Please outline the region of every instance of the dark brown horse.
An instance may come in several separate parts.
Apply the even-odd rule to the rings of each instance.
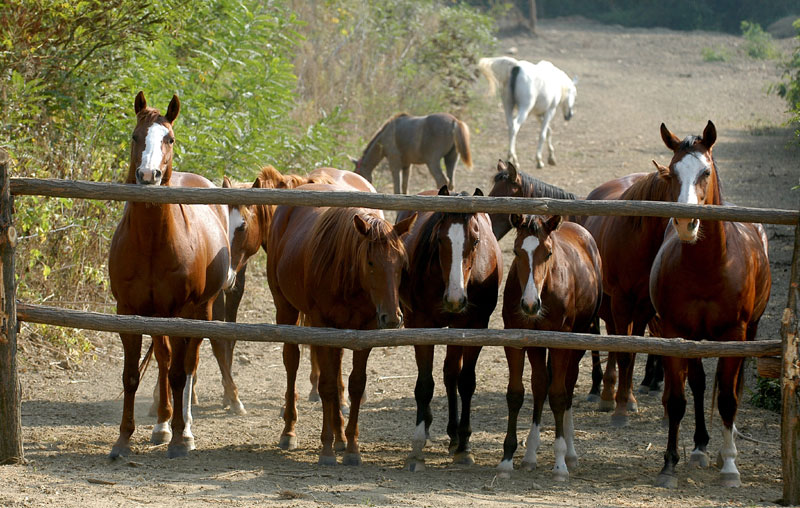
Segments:
[[[410,229],[416,219],[416,214],[392,227],[383,219],[378,211],[361,208],[337,208],[278,206],[273,217],[273,223],[268,240],[267,276],[276,307],[276,323],[297,325],[302,312],[310,326],[350,329],[396,328],[402,325],[403,320],[398,293],[402,269],[408,260],[401,237]],[[323,404],[322,445],[319,462],[326,465],[336,464],[335,449],[343,447],[345,435],[347,439],[343,463],[353,465],[361,464],[358,442],[358,422],[359,410],[366,383],[366,366],[370,349],[354,351],[352,372],[349,379],[351,406],[347,427],[344,431],[336,380],[341,376],[342,348],[312,346],[320,363],[319,391]],[[284,362],[287,373],[285,424],[280,443],[281,448],[296,448],[295,426],[297,418],[295,383],[298,359],[284,348]],[[308,184],[297,189],[322,191],[353,190],[349,187],[327,184]]]
[[[223,288],[232,284],[235,274],[230,267],[227,207],[218,205],[184,205],[128,202],[113,237],[109,257],[109,272],[112,292],[117,301],[117,314],[211,320],[213,302]],[[170,457],[186,455],[195,446],[191,428],[191,387],[197,365],[199,348],[202,338],[153,336],[154,350],[159,369],[159,393],[158,424],[153,428],[152,439],[155,443],[169,442],[168,453]],[[177,96],[173,97],[164,116],[154,109],[148,107],[143,93],[139,91],[134,104],[137,121],[132,138],[130,164],[126,184],[195,187],[213,187],[212,183],[198,175],[173,171],[172,166],[174,135],[172,125],[179,113],[180,103]],[[142,335],[120,333],[124,350],[123,384],[124,388],[124,406],[119,438],[111,450],[111,458],[130,454],[130,438],[134,430],[134,401],[140,378],[139,369]],[[169,399],[170,387],[174,400],[175,413]]]
[[[402,193],[407,195],[411,164],[426,164],[435,180],[437,188],[446,185],[454,189],[454,171],[460,155],[466,167],[472,168],[471,152],[469,146],[470,135],[468,125],[449,114],[441,113],[418,117],[404,113],[400,113],[387,120],[378,130],[370,141],[359,159],[351,159],[355,165],[355,171],[371,182],[373,170],[383,158],[387,158],[392,174],[395,194],[401,192],[400,175],[402,171]],[[442,174],[440,159],[444,159],[447,176]]]
[[[484,213],[470,213],[420,212],[419,218],[405,241],[409,257],[408,269],[404,271],[401,286],[401,300],[407,328],[487,328],[492,313],[495,308],[502,277],[502,253],[492,232],[488,215]],[[443,369],[449,411],[447,430],[450,441],[450,450],[456,463],[470,464],[474,462],[469,443],[471,432],[470,420],[471,400],[476,386],[475,367],[482,347],[448,346]],[[407,468],[412,471],[424,470],[423,449],[429,434],[432,417],[430,405],[434,389],[433,368],[434,346],[414,346],[418,372],[415,393],[417,406],[416,427],[412,440],[412,451],[408,459]],[[398,216],[398,224],[407,219],[409,212],[400,212]],[[449,195],[448,187],[444,186],[439,190],[439,195]],[[460,419],[458,411],[458,395],[462,405]],[[477,188],[474,195],[483,195]]]
[[[591,234],[578,224],[562,221],[562,216],[542,217],[511,215],[511,221],[518,231],[514,246],[514,258],[507,278],[503,299],[503,316],[505,329],[516,328],[585,333],[590,331],[596,319],[603,293],[600,255]],[[524,400],[524,385],[522,379],[526,352],[532,369],[532,388],[534,401],[533,422],[526,444],[527,449],[522,464],[528,470],[535,469],[540,438],[541,417],[545,398],[549,398],[555,421],[555,464],[553,470],[554,480],[568,481],[570,468],[577,466],[578,458],[574,448],[574,430],[572,414],[572,398],[583,351],[549,348],[549,362],[545,362],[546,348],[519,348],[505,347],[509,371],[507,398],[509,415],[502,462],[498,467],[501,476],[508,477],[513,469],[513,456],[517,446],[517,419]]]
[[[756,224],[694,219],[674,219],[655,258],[650,275],[649,292],[660,319],[661,334],[665,337],[681,337],[694,340],[732,341],[755,341],[758,324],[767,304],[771,287],[767,240],[763,226]],[[658,485],[672,487],[677,485],[675,467],[678,462],[678,430],[686,407],[685,384],[687,377],[694,397],[696,426],[690,464],[709,465],[706,449],[709,439],[703,416],[705,377],[701,360],[664,357],[665,381],[663,400],[669,419],[669,433],[663,468],[657,479]],[[659,177],[678,188],[678,202],[723,206],[720,179],[712,153],[717,131],[710,120],[701,137],[689,136],[682,141],[661,124],[662,140],[675,153],[668,167],[659,166]],[[723,445],[717,457],[722,485],[730,487],[741,486],[740,475],[735,464],[737,453],[734,441],[734,421],[744,381],[742,358],[720,358],[717,365],[718,407],[723,424]]]

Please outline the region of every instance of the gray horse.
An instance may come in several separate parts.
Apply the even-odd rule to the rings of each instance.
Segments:
[[[355,172],[371,182],[373,170],[384,157],[388,159],[393,178],[395,193],[400,193],[400,173],[402,169],[402,193],[407,195],[410,169],[410,164],[426,164],[435,180],[437,189],[445,185],[453,189],[455,166],[460,155],[466,167],[472,168],[471,155],[469,145],[469,129],[467,125],[450,114],[441,113],[424,116],[412,116],[406,113],[400,113],[387,120],[369,142],[360,159],[351,158],[355,166]],[[440,161],[444,157],[447,176],[442,173]]]

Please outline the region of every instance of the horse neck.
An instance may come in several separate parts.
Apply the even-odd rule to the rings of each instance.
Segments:
[[[381,140],[385,130],[382,130],[370,141],[361,158],[361,168],[366,171],[372,171],[384,157],[384,152]]]
[[[624,200],[659,201],[670,202],[675,201],[670,184],[659,176],[658,171],[654,171],[641,178],[635,182],[626,190],[621,194],[619,199]],[[627,216],[619,219],[620,220],[629,221],[635,229],[644,228],[648,229],[654,228],[663,233],[669,219],[658,217],[632,216]],[[658,242],[661,243],[661,235],[658,235]]]

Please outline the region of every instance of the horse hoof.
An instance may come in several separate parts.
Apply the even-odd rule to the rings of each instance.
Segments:
[[[598,410],[602,412],[609,412],[615,409],[615,401],[613,400],[607,400],[601,399],[598,405]]]
[[[327,455],[319,455],[318,465],[325,466],[336,466],[337,464],[336,458],[335,456]]]
[[[652,384],[649,388],[649,393],[654,395],[662,391],[662,387],[660,383]]]
[[[536,466],[537,466],[536,462],[524,461],[524,459],[521,465],[521,466],[523,470],[531,472],[536,470]]]
[[[279,442],[279,448],[283,450],[287,450],[289,451],[297,449],[297,437],[288,435],[282,435]]]
[[[694,450],[691,454],[689,460],[689,465],[701,468],[708,468],[710,463],[709,455],[705,452],[700,450]]]
[[[542,161],[541,160],[537,160],[536,165],[537,169],[540,169],[544,167],[544,165]]]
[[[597,394],[589,393],[586,398],[586,401],[594,403],[595,402],[600,402],[601,400],[600,396]]]
[[[507,460],[503,460],[497,467],[498,473],[497,472],[498,477],[506,479],[510,478],[513,471],[513,463],[511,459]]]
[[[565,482],[569,481],[569,472],[567,471],[557,470],[553,470],[553,480],[559,482]]]
[[[650,389],[649,386],[645,385],[640,385],[638,389],[638,393],[642,394],[647,395],[650,393]]]
[[[455,439],[451,439],[451,440],[448,446],[448,454],[451,456],[455,455],[456,451],[458,448],[458,440],[457,438]]]
[[[627,404],[627,411],[634,413],[638,413],[638,403],[634,401],[629,401]]]
[[[184,457],[188,456],[189,449],[186,444],[169,444],[167,451],[167,457],[170,459]]]
[[[360,453],[347,453],[343,455],[342,464],[348,466],[361,466],[362,464]]]
[[[172,436],[172,432],[168,430],[164,430],[162,431],[154,431],[151,435],[151,443],[155,445],[159,445],[171,442]]]
[[[720,474],[721,486],[728,488],[736,488],[741,487],[740,474],[737,472],[724,472]]]
[[[466,466],[472,465],[475,463],[473,454],[467,450],[463,452],[459,452],[454,455],[453,463],[460,465],[468,465]]]
[[[579,461],[577,456],[566,456],[565,458],[565,462],[567,466],[570,470],[574,469],[578,467]]]
[[[131,454],[131,450],[129,446],[114,445],[109,455],[109,459],[113,461],[117,459],[126,457]]]
[[[185,445],[189,451],[195,450],[196,448],[195,444],[195,440],[193,436],[183,436],[183,440]]]
[[[308,397],[308,401],[313,402],[317,402],[321,401],[321,399],[318,393],[316,392],[311,392]]]
[[[346,443],[343,441],[335,441],[334,444],[334,451],[337,452],[341,452],[345,450],[346,448]]]
[[[623,414],[613,414],[611,417],[611,426],[615,428],[625,428],[628,424],[628,419],[627,415]]]
[[[556,165],[556,162],[554,158],[549,158],[548,160],[548,164],[551,165]]]
[[[661,473],[656,479],[655,484],[656,486],[671,489],[677,488],[677,476]]]
[[[426,470],[425,464],[423,459],[413,458],[409,458],[406,463],[405,470],[412,472],[422,472]]]
[[[344,406],[344,405],[340,407],[340,410],[344,418],[345,417],[349,417],[350,411],[350,410],[349,406]]]
[[[229,405],[228,412],[237,416],[243,416],[248,414],[244,407],[241,401],[237,401]]]

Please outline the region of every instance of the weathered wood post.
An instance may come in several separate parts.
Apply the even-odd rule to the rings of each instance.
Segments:
[[[783,344],[782,381],[781,445],[783,484],[783,503],[787,505],[800,505],[800,339],[798,335],[798,306],[800,299],[800,224],[795,229],[795,238],[787,305],[782,320],[781,332]]]
[[[0,464],[20,463],[24,461],[22,442],[20,395],[20,388],[16,364],[16,332],[17,324],[15,298],[16,292],[14,261],[14,251],[17,239],[16,232],[12,222],[13,201],[10,192],[10,185],[8,172],[10,164],[9,155],[0,148],[0,267],[2,274],[2,284],[0,288]]]

